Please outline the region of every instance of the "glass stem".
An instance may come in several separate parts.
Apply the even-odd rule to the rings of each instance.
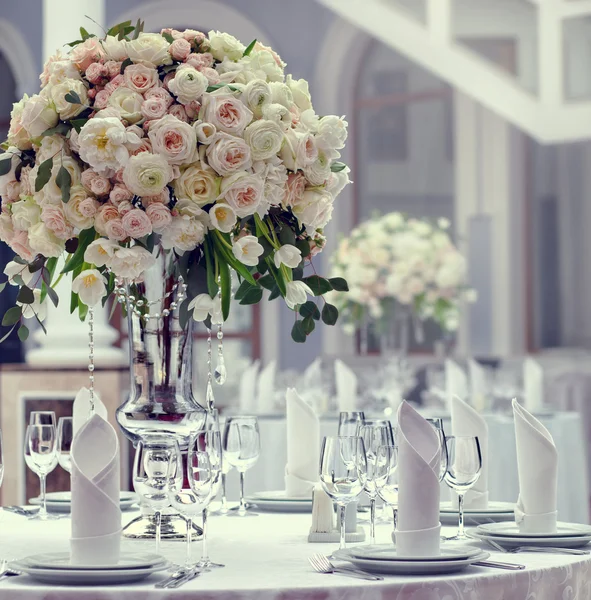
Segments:
[[[202,531],[203,529],[202,538],[202,555],[201,562],[202,566],[206,566],[211,562],[208,555],[207,540],[207,509],[203,509],[202,514]]]
[[[375,530],[376,508],[376,501],[375,497],[370,497],[370,544],[376,544],[375,535]]]
[[[397,512],[397,507],[392,507],[393,517],[393,526],[394,532],[396,532],[398,528],[397,521],[398,517]]]
[[[186,517],[186,534],[187,538],[186,545],[186,567],[191,569],[192,565],[192,554],[191,550],[192,546],[191,547],[192,541],[192,521],[191,517]]]
[[[227,513],[228,511],[226,492],[226,474],[222,473],[221,478],[221,490],[222,494],[221,501],[221,507],[220,512],[223,514]]]
[[[464,496],[462,493],[458,493],[458,512],[459,516],[458,531],[458,537],[462,538],[465,536],[464,529],[464,505],[463,507]]]
[[[344,504],[339,505],[340,511],[340,542],[339,549],[344,550],[346,547],[346,505]]]
[[[47,518],[46,497],[46,474],[39,474],[40,482],[40,492],[42,501],[42,505],[40,511],[40,518]]]
[[[241,471],[240,474],[240,500],[239,513],[241,514],[245,514],[246,512],[246,503],[244,497],[244,483],[245,475],[243,471]]]
[[[156,554],[160,554],[161,536],[161,511],[155,511],[156,527]]]

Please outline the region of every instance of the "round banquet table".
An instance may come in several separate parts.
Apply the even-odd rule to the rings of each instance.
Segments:
[[[579,414],[570,412],[557,412],[538,417],[553,436],[558,452],[558,516],[560,520],[581,523],[589,523],[589,487],[587,478],[586,448]],[[516,502],[519,492],[513,415],[494,413],[484,415],[489,428],[489,496],[491,500]],[[283,416],[260,415],[261,455],[256,465],[246,473],[246,493],[283,489],[286,459],[286,422]],[[321,418],[321,436],[336,435],[339,421],[335,418]],[[228,498],[238,499],[238,475],[233,470],[228,476]],[[450,498],[450,490],[442,483],[442,499]],[[444,419],[444,428],[446,432],[452,431],[449,417]]]
[[[227,567],[206,573],[176,590],[158,590],[153,585],[165,576],[157,573],[145,581],[123,586],[95,586],[91,587],[51,586],[35,582],[26,575],[0,580],[0,600],[144,600],[148,599],[237,600],[427,600],[588,600],[591,596],[591,556],[575,556],[542,553],[502,554],[492,551],[490,559],[525,564],[526,570],[512,571],[481,567],[470,567],[460,574],[431,576],[385,576],[383,581],[365,581],[339,575],[317,574],[308,564],[307,557],[316,552],[327,554],[336,548],[336,544],[310,544],[306,541],[311,519],[309,514],[261,514],[257,517],[248,518],[212,516],[210,520],[210,555],[213,561],[223,562]],[[69,518],[47,522],[29,521],[24,517],[3,512],[0,516],[0,557],[15,558],[41,552],[68,550]],[[184,546],[182,542],[163,543],[163,555],[172,560],[184,560]],[[153,551],[153,542],[123,540],[123,550]],[[390,525],[378,525],[378,542],[389,542]],[[198,557],[201,544],[196,541],[193,556]],[[124,512],[124,522],[136,515]]]

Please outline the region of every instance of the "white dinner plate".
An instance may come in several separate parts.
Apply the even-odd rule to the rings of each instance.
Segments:
[[[346,561],[363,570],[374,573],[410,575],[446,574],[460,571],[468,567],[473,563],[488,559],[491,554],[483,551],[472,557],[454,560],[427,560],[423,561],[419,560],[390,560],[360,559],[354,557],[351,553],[351,549],[336,550],[333,554],[336,559]]]
[[[490,501],[487,509],[465,508],[464,511],[464,515],[483,515],[505,513],[509,513],[513,514],[514,512],[515,503],[498,501]],[[458,503],[447,501],[440,504],[440,513],[452,513],[456,515],[458,514]]]
[[[489,507],[486,509],[465,509],[464,512],[465,521],[467,525],[477,525],[496,522],[514,521],[514,504],[507,502],[489,502]],[[440,520],[443,525],[457,525],[458,521],[458,509],[456,503],[444,502],[440,506]]]
[[[514,523],[491,523],[479,525],[476,530],[479,534],[493,535],[499,537],[505,537],[513,539],[561,538],[587,536],[591,536],[591,526],[582,524],[568,523],[559,522],[555,533],[530,533],[520,532],[518,526]]]
[[[287,496],[285,490],[280,490],[276,491],[266,491],[253,493],[249,497],[254,501],[258,500],[269,501],[297,502],[312,503],[312,498],[311,494],[305,497]]]
[[[67,514],[71,513],[71,502],[59,501],[51,501],[47,500],[46,505],[48,512],[54,513]],[[120,508],[124,511],[133,508],[136,504],[137,500],[135,498],[132,500],[120,500]],[[29,504],[36,506],[40,506],[42,502],[40,497],[29,499]]]
[[[508,537],[479,533],[473,530],[470,535],[485,540],[489,539],[508,549],[523,546],[556,547],[557,548],[570,548],[574,549],[586,546],[591,542],[591,535],[587,536],[553,537]]]
[[[55,552],[32,555],[19,560],[20,563],[24,564],[29,568],[35,569],[76,570],[106,570],[110,571],[115,570],[146,569],[161,565],[167,562],[163,556],[153,553],[142,553],[132,552],[122,553],[118,562],[110,565],[74,565],[70,564],[70,552]]]
[[[71,491],[59,491],[57,492],[47,492],[46,497],[47,501],[56,502],[62,502],[71,503]],[[120,491],[120,500],[124,502],[137,502],[137,495],[135,492],[125,491]]]
[[[259,509],[272,512],[293,513],[312,513],[312,503],[310,502],[295,501],[289,500],[264,500],[249,496],[244,499],[249,503],[255,504]]]
[[[391,544],[381,544],[356,546],[349,548],[351,556],[357,559],[387,561],[420,561],[424,562],[429,561],[456,560],[467,559],[482,553],[482,549],[471,545],[442,544],[440,550],[440,554],[431,557],[419,556],[411,556],[399,557],[396,552],[396,546]]]

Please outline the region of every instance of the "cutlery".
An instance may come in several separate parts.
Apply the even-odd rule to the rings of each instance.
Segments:
[[[161,589],[166,588],[170,584],[178,579],[180,579],[185,576],[189,571],[185,568],[180,568],[165,579],[155,584],[155,588]]]
[[[172,582],[167,585],[165,589],[172,589],[177,588],[192,580],[200,575],[204,571],[198,568],[196,568],[186,573],[186,574]]]
[[[504,553],[534,552],[559,553],[573,555],[588,555],[590,552],[586,550],[563,548],[532,546],[520,546],[513,548],[506,548],[494,541],[486,538],[481,538],[494,548]]]
[[[6,560],[2,560],[0,564],[0,581],[7,578],[14,576],[21,575],[22,573],[13,569],[9,568],[9,562]]]
[[[512,563],[507,563],[496,561],[491,561],[487,560],[485,561],[480,561],[472,563],[472,565],[477,566],[497,568],[509,570],[521,570],[525,569],[525,565],[518,564]]]
[[[336,567],[323,555],[319,554],[315,554],[307,559],[316,572],[327,574],[340,574],[361,579],[374,581],[383,580],[383,577],[372,575],[363,571],[350,568]]]
[[[24,516],[30,516],[37,513],[39,510],[39,508],[25,509],[20,506],[6,506],[1,508],[8,512]]]

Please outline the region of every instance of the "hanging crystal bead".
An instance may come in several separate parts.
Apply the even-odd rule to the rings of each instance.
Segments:
[[[208,329],[207,348],[207,366],[208,370],[206,390],[206,407],[208,412],[212,412],[215,402],[212,383],[212,340],[211,331],[212,330]]]

